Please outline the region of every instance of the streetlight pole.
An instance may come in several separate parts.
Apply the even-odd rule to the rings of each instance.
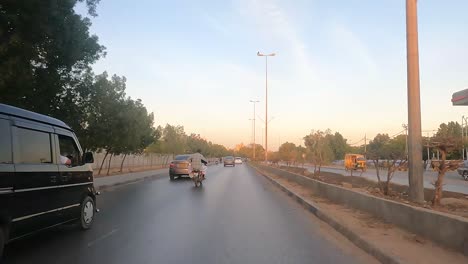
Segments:
[[[407,160],[408,158],[408,125],[406,124],[402,124],[403,129],[404,127],[405,135],[405,156]]]
[[[255,160],[256,156],[256,140],[255,129],[256,131],[255,122],[256,118],[255,109],[255,105],[260,101],[256,100],[250,100],[251,104],[252,102],[254,107],[253,118],[253,160]]]
[[[408,151],[409,165],[409,196],[412,201],[419,203],[424,203],[423,173],[422,168],[422,146],[421,123],[420,93],[419,70],[418,37],[417,10],[417,0],[406,0],[406,20],[407,42],[407,77],[408,109],[408,143],[409,147]]]
[[[251,132],[250,136],[252,137],[251,140],[252,140],[250,143],[251,144],[253,144],[253,139],[252,135],[253,136],[254,121],[254,119],[251,119],[251,118],[247,120],[252,121],[251,123],[252,127],[251,128]]]
[[[462,133],[462,156],[463,160],[467,159],[468,161],[468,150],[465,146],[465,140],[468,136],[468,117],[462,116],[462,121],[461,125]]]
[[[464,123],[465,119],[463,115],[462,117],[461,129],[462,143],[462,160],[465,160],[465,153],[464,138]]]
[[[267,58],[270,56],[274,56],[276,55],[275,53],[267,54],[263,54],[259,52],[257,52],[257,56],[264,56],[265,58],[265,74],[266,72],[265,78],[266,76],[265,83],[266,87],[265,98],[265,162],[269,161],[268,160],[268,124],[267,126],[268,118],[268,67],[267,69],[268,62]]]

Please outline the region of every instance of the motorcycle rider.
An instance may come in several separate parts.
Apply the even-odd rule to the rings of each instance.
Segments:
[[[192,154],[191,155],[191,162],[192,172],[195,171],[201,172],[203,179],[205,179],[206,171],[208,162],[206,158],[200,153],[201,151],[199,148],[196,153]]]

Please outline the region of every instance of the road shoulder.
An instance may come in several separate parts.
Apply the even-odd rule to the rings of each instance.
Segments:
[[[105,191],[111,188],[118,186],[136,182],[143,180],[150,179],[154,179],[166,177],[169,179],[168,169],[166,168],[161,169],[146,171],[122,174],[113,176],[99,177],[94,178],[94,185],[97,190],[101,191]]]

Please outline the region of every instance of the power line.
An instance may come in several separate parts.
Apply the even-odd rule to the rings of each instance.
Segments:
[[[355,145],[365,140],[365,138],[362,138],[362,139],[354,143],[349,143],[349,145]]]
[[[399,135],[400,135],[407,130],[405,129],[391,136],[390,139],[394,138]]]

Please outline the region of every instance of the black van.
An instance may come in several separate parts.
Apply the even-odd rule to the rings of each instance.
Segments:
[[[0,259],[5,243],[17,239],[37,231],[72,221],[76,221],[82,229],[90,229],[96,211],[96,192],[94,188],[92,167],[93,157],[92,153],[83,153],[76,137],[72,129],[62,121],[50,117],[0,103]]]

